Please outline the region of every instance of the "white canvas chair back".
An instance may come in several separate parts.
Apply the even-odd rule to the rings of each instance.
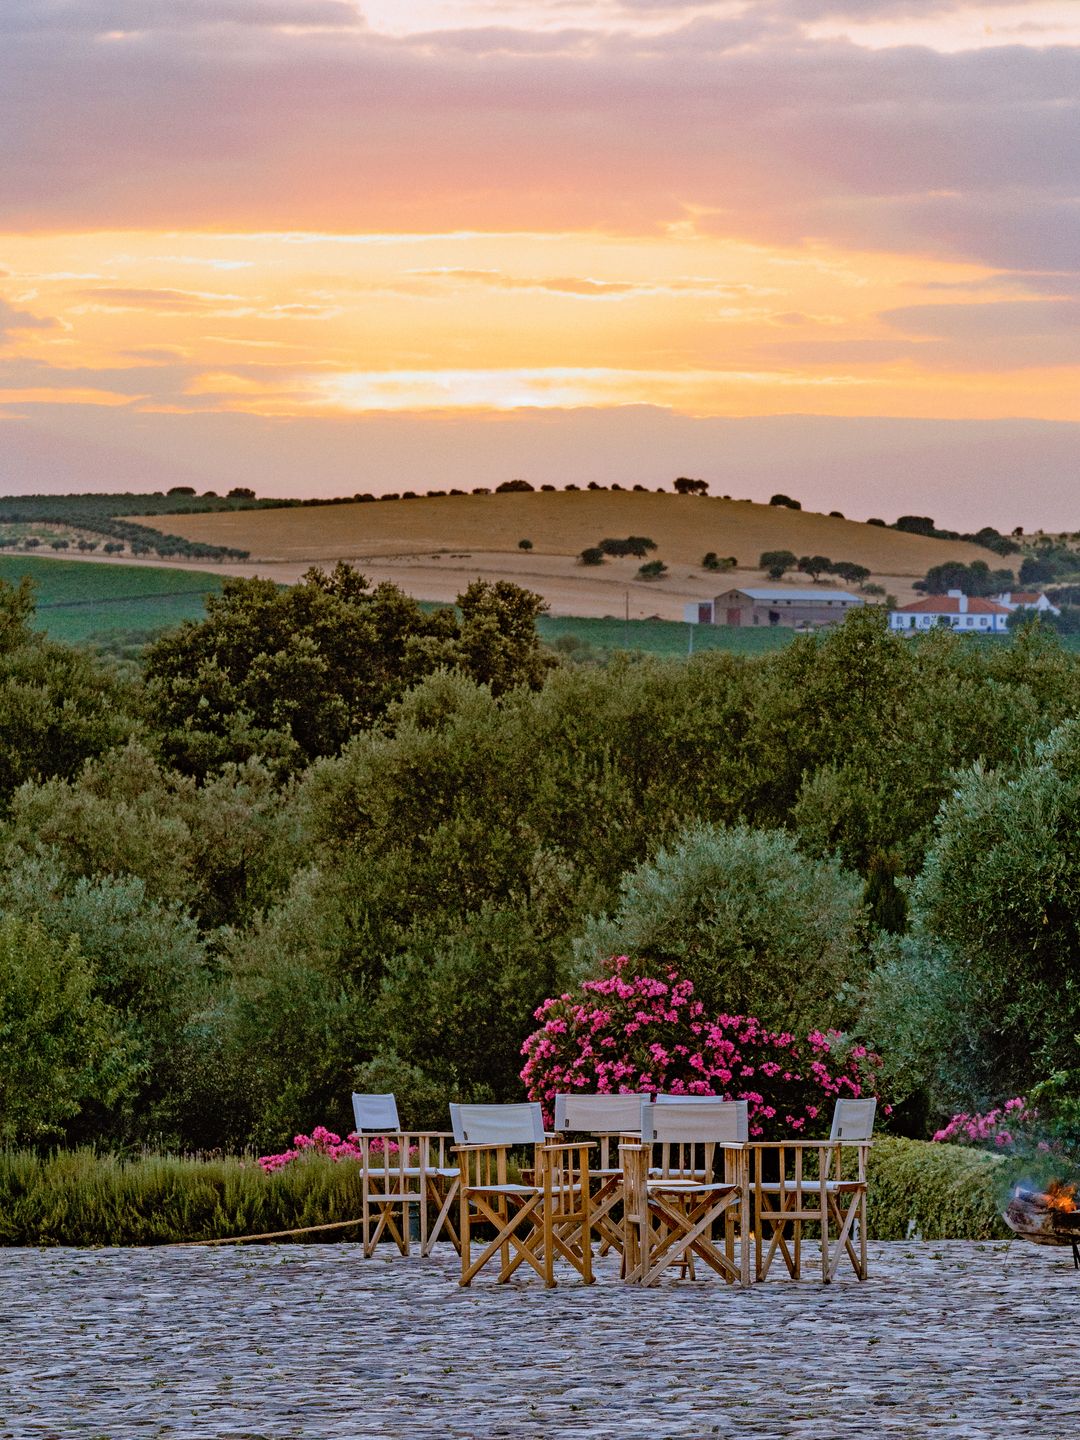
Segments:
[[[652,1097],[655,1103],[664,1104],[677,1103],[681,1104],[714,1103],[721,1101],[723,1097],[710,1094],[706,1095],[700,1094],[678,1094],[665,1092],[658,1093]]]
[[[830,1135],[830,1141],[869,1142],[872,1138],[877,1102],[875,1098],[867,1099],[838,1099],[835,1104]]]
[[[710,1104],[703,1103],[705,1097],[665,1097],[662,1103],[641,1105],[642,1141],[681,1144],[705,1143],[732,1146],[746,1145],[748,1139],[748,1105],[746,1101],[727,1101],[710,1097]]]
[[[648,1102],[649,1096],[639,1093],[607,1094],[585,1094],[570,1093],[555,1095],[555,1130],[560,1133],[567,1132],[601,1135],[640,1135],[642,1102]]]
[[[452,1104],[450,1106],[451,1123],[455,1141],[458,1145],[498,1145],[513,1146],[543,1143],[545,1138],[542,1112],[540,1103],[497,1104]]]
[[[394,1094],[361,1094],[354,1092],[352,1098],[355,1126],[357,1133],[373,1132],[379,1134],[399,1132],[401,1128]]]

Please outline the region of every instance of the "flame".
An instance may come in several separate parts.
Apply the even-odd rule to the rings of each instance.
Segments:
[[[1077,1202],[1077,1185],[1055,1180],[1050,1183],[1044,1196],[1046,1208],[1055,1211],[1065,1213],[1072,1213],[1080,1209]]]

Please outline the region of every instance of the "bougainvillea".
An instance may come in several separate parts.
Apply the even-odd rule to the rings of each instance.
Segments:
[[[546,1000],[534,1014],[542,1024],[524,1043],[525,1064],[521,1075],[531,1099],[541,1101],[549,1125],[557,1092],[709,1094],[748,1101],[751,1137],[768,1139],[827,1130],[835,1098],[875,1094],[880,1060],[861,1045],[845,1045],[838,1032],[813,1031],[804,1038],[766,1030],[755,1017],[723,1014],[711,1018],[694,995],[693,984],[671,971],[665,979],[635,974],[626,955],[610,961],[605,976],[582,983],[578,992]]]
[[[375,1158],[377,1163],[386,1150],[395,1159],[400,1149],[396,1141],[375,1136],[363,1140],[356,1131],[343,1138],[319,1125],[308,1135],[295,1135],[293,1141],[293,1147],[278,1154],[258,1157],[258,1163],[267,1174],[272,1174],[287,1165],[305,1156],[321,1155],[334,1161],[351,1160],[360,1163],[363,1157],[362,1144],[366,1145],[369,1156]],[[410,1146],[410,1155],[416,1148]]]
[[[1025,1097],[1015,1097],[983,1114],[958,1113],[953,1116],[946,1126],[934,1133],[932,1141],[1009,1152],[1033,1147],[1047,1149],[1047,1144],[1036,1139],[1033,1133],[1038,1121],[1038,1113],[1029,1107]]]

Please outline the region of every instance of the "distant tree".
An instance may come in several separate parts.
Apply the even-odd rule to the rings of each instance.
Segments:
[[[185,486],[181,485],[172,487],[166,492],[168,496],[193,496],[197,493],[193,486]]]
[[[218,498],[217,492],[213,490],[206,490],[201,498],[214,499]]]
[[[407,490],[401,493],[401,500],[414,500],[420,498],[416,491]]]
[[[386,492],[378,498],[382,501],[397,501],[401,498],[398,492]]]
[[[771,579],[780,580],[786,571],[795,567],[798,559],[792,551],[782,549],[762,552],[759,561],[759,567],[766,572]]]
[[[1021,585],[1037,585],[1047,583],[1056,578],[1056,566],[1050,559],[1027,554],[1021,564],[1019,577]]]
[[[737,565],[737,558],[733,556],[720,558],[715,552],[710,551],[703,557],[702,568],[715,572],[724,572],[735,569]]]
[[[103,547],[104,554],[117,554],[122,553],[124,549],[124,544],[117,542],[106,542]]]
[[[934,521],[931,517],[907,515],[898,518],[893,528],[899,531],[933,537],[937,533]]]
[[[822,574],[828,573],[833,570],[833,562],[827,557],[819,555],[803,556],[798,560],[797,567],[799,571],[808,574],[815,583]]]
[[[955,589],[969,596],[988,596],[1010,588],[1013,583],[1013,571],[1004,569],[991,571],[985,561],[977,560],[968,565],[958,561],[945,562],[930,569],[923,580],[915,582],[914,588],[924,593],[939,595]]]
[[[623,488],[619,483],[613,482],[610,487],[611,491],[617,491],[621,492]]]
[[[656,549],[656,543],[648,537],[630,536],[624,539],[606,538],[599,542],[599,547],[605,555],[611,556],[616,558],[628,556],[644,558],[647,553]]]
[[[661,578],[666,573],[668,568],[664,562],[658,559],[647,562],[639,567],[637,574],[641,579],[648,580]]]
[[[705,495],[709,487],[708,482],[702,479],[697,479],[681,476],[674,481],[674,488],[676,493],[686,495],[694,494],[699,495]]]
[[[69,541],[66,539],[58,539],[50,541],[50,547],[55,551],[67,550],[69,547]]]
[[[448,493],[452,496],[462,496],[466,494],[466,491],[456,488],[452,488]]]
[[[533,684],[544,668],[534,621],[543,601],[509,582],[475,582],[458,600],[461,622],[450,608],[427,613],[389,582],[370,587],[365,577],[344,563],[329,573],[310,569],[301,582],[286,590],[265,579],[227,580],[220,594],[207,597],[207,620],[170,630],[149,648],[145,662],[147,705],[167,759],[186,773],[202,775],[226,763],[261,755],[285,772],[301,768],[316,757],[336,754],[352,735],[371,726],[412,685],[437,668],[457,668],[482,682],[504,688],[515,662],[519,683]]]
[[[230,489],[227,493],[227,498],[232,499],[255,499],[255,493],[253,489],[241,486]]]
[[[540,490],[543,492],[553,492],[557,489],[553,484],[545,483],[540,486]]]
[[[517,478],[507,481],[501,483],[495,487],[495,493],[510,493],[525,492],[532,493],[534,490],[534,486],[524,479]]]
[[[490,488],[486,487],[474,487],[471,493],[475,495],[487,495],[491,493]]]
[[[531,551],[533,548],[533,542],[528,539],[521,539],[518,543],[518,548],[523,551]]]
[[[801,503],[782,493],[777,493],[770,498],[769,505],[787,508],[795,510],[801,510]]]
[[[599,491],[607,488],[594,481],[588,482],[587,489],[591,491]]]
[[[838,518],[845,519],[844,513],[837,510],[833,510],[827,513],[829,513],[830,518]]]
[[[579,492],[581,487],[573,483],[569,483],[563,488],[567,492]]]
[[[883,519],[877,518],[869,518],[866,523],[871,526],[882,528],[887,528],[886,523]]]
[[[831,572],[851,584],[861,584],[867,580],[871,572],[868,567],[849,561],[838,561],[831,566]]]
[[[605,552],[598,546],[585,548],[580,554],[580,563],[587,566],[595,566],[603,564],[605,557]]]
[[[24,539],[23,543],[25,548],[38,548],[40,545],[40,539],[35,536],[29,536]]]

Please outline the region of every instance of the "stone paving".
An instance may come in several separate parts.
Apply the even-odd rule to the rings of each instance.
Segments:
[[[452,1251],[425,1261],[384,1252],[366,1263],[354,1244],[203,1249],[0,1251],[0,1436],[5,1440],[365,1440],[535,1440],[551,1436],[676,1440],[927,1436],[974,1440],[1076,1440],[1080,1435],[1080,1279],[1067,1252],[1014,1244],[874,1244],[868,1282],[846,1275],[831,1287],[776,1280],[740,1293],[711,1278],[643,1291],[621,1286],[610,1259],[600,1262],[598,1283],[589,1291],[570,1278],[553,1293],[526,1279],[503,1288],[482,1273],[469,1291],[458,1288]]]

